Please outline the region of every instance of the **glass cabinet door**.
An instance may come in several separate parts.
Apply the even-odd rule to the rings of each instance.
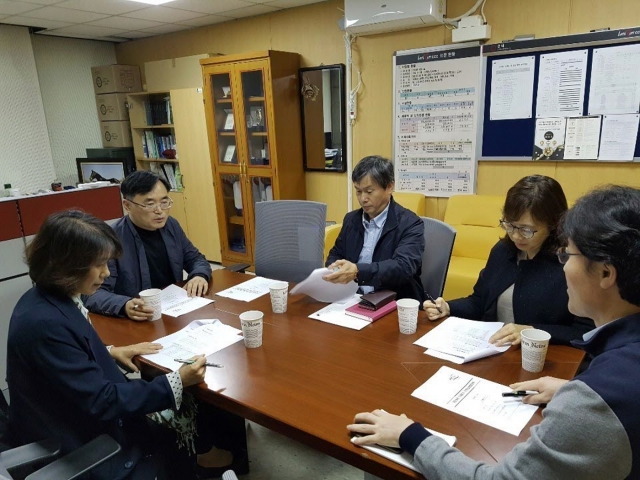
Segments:
[[[242,68],[254,68],[250,70],[240,69],[240,82],[242,86],[242,96],[246,129],[247,167],[270,167],[270,154],[269,149],[266,101],[264,85],[264,67],[263,62],[252,62],[256,65],[248,65]]]
[[[246,227],[247,223],[243,201],[243,180],[241,175],[235,174],[220,174],[219,179],[220,192],[223,200],[224,215],[219,215],[219,219],[224,221],[224,227],[220,229],[221,235],[225,235],[226,239],[226,245],[231,255],[235,254],[239,256],[243,256],[247,254],[247,236]]]
[[[218,163],[222,165],[238,165],[239,161],[238,157],[236,137],[236,119],[234,114],[232,90],[232,78],[230,72],[222,73],[210,75],[211,85],[211,90],[214,106],[213,110],[217,140],[218,156]]]

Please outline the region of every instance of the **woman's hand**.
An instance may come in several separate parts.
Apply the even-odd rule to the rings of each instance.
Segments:
[[[531,326],[510,323],[506,324],[489,338],[489,343],[491,343],[498,347],[506,344],[510,344],[515,346],[521,344],[521,331],[525,329],[532,328]]]
[[[337,260],[327,267],[330,270],[337,270],[324,276],[323,275],[323,280],[333,283],[347,284],[353,281],[357,278],[358,270],[357,265],[346,260]]]
[[[426,313],[429,320],[434,321],[446,317],[450,316],[450,309],[448,303],[444,301],[443,297],[438,297],[435,301],[435,303],[430,300],[428,300],[423,303],[423,307]]]
[[[371,412],[360,413],[355,416],[354,424],[347,425],[347,429],[351,432],[360,434],[364,436],[353,437],[351,441],[356,445],[370,445],[375,444],[393,447],[399,447],[399,437],[404,430],[414,422],[403,414],[399,416],[390,414],[382,410],[378,409]]]
[[[132,361],[132,358],[138,355],[151,354],[156,353],[164,347],[161,344],[148,342],[138,344],[120,347],[112,347],[110,350],[110,355],[119,363],[137,373],[139,370]]]
[[[206,294],[209,286],[209,282],[204,278],[200,276],[194,276],[182,287],[186,290],[189,297],[202,296]]]
[[[145,321],[153,319],[153,308],[145,306],[144,301],[139,298],[134,298],[125,303],[125,315],[129,318],[135,321]]]
[[[182,381],[183,387],[186,387],[200,383],[204,381],[206,369],[205,363],[207,358],[203,355],[199,355],[191,358],[190,360],[194,360],[194,363],[182,365],[178,371]]]
[[[522,402],[528,404],[538,404],[549,403],[559,388],[568,382],[567,380],[546,376],[533,380],[515,383],[508,386],[515,391],[520,390],[526,390],[537,391],[540,393],[522,397]]]

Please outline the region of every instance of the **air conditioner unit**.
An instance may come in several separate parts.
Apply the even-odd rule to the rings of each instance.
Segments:
[[[361,35],[372,34],[409,29],[441,24],[446,11],[446,0],[345,0],[345,13],[344,26],[349,33]]]

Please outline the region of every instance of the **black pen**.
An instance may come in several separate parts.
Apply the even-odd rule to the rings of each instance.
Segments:
[[[531,391],[528,390],[524,391],[503,392],[501,397],[523,397],[525,396],[539,394],[539,392],[537,391]]]
[[[195,361],[194,360],[190,360],[174,359],[174,361],[180,363],[188,365],[195,363]],[[208,363],[203,364],[208,367],[223,368],[224,368],[224,365],[220,364],[206,362]]]
[[[443,313],[441,309],[437,306],[436,302],[430,294],[426,293],[427,299],[431,301],[434,305],[438,312],[441,314]]]

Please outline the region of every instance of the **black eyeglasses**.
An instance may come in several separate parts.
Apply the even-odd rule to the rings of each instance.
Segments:
[[[562,264],[566,264],[571,256],[582,255],[584,254],[579,253],[571,253],[566,251],[566,247],[562,247],[557,250],[556,254],[560,263]]]
[[[503,219],[499,220],[500,225],[508,234],[512,234],[516,229],[522,237],[526,239],[530,239],[539,231],[533,229],[529,227],[520,227],[516,226],[509,222]]]
[[[162,210],[168,210],[173,204],[173,200],[169,198],[170,199],[163,199],[158,203],[142,204],[126,199],[131,203],[136,205],[148,211],[155,211],[158,207]]]

